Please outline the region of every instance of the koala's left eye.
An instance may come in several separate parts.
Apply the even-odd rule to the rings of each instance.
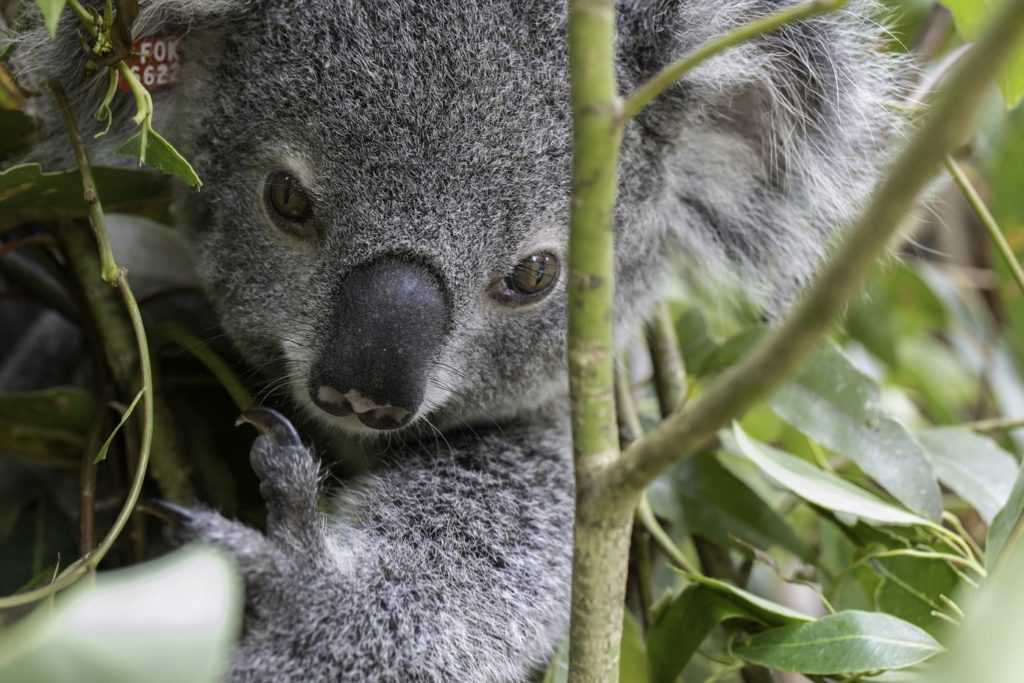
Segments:
[[[560,269],[558,258],[550,252],[542,251],[530,255],[520,261],[511,272],[500,281],[495,289],[496,298],[510,305],[520,305],[537,301],[551,292],[557,282]]]
[[[276,172],[269,176],[265,185],[265,200],[276,216],[291,223],[300,224],[304,223],[312,216],[312,203],[306,191],[295,177],[285,172]]]

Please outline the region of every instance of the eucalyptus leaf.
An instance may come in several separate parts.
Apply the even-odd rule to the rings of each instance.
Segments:
[[[750,618],[749,614],[742,608],[711,588],[699,585],[690,585],[662,612],[661,617],[652,625],[648,633],[648,652],[650,664],[651,681],[658,683],[674,681],[716,625],[728,619],[739,618]]]
[[[790,551],[805,561],[813,559],[813,553],[786,522],[750,488],[718,462],[712,453],[701,453],[684,461],[649,487],[648,494],[652,507],[658,515],[670,520],[692,533],[697,533],[726,546],[736,546],[736,539],[762,549],[778,546]]]
[[[869,566],[881,579],[875,594],[875,605],[878,610],[905,620],[928,631],[936,636],[947,629],[949,624],[934,616],[934,612],[949,614],[950,608],[941,597],[953,599],[959,586],[959,575],[942,559],[894,556],[875,558],[869,561]]]
[[[84,582],[80,587],[58,597],[54,609],[40,610],[0,633],[0,681],[75,681],[81,683],[180,683],[213,683],[221,678],[240,628],[242,587],[234,567],[224,554],[211,548],[192,546],[150,563],[119,571],[99,574],[95,583]]]
[[[797,457],[751,439],[738,424],[734,424],[733,439],[723,438],[723,443],[728,447],[735,446],[739,453],[750,459],[767,475],[781,485],[807,501],[837,513],[852,516],[872,524],[905,526],[930,525],[928,520],[886,502],[869,492],[831,473],[826,472]]]
[[[967,41],[973,41],[980,37],[1002,3],[998,0],[940,0],[952,13],[958,31]],[[1019,45],[997,79],[1008,108],[1014,108],[1024,97],[1024,45]]]
[[[0,172],[0,224],[13,224],[33,220],[45,221],[53,219],[81,217],[87,214],[80,175],[77,170],[44,172],[38,163],[16,165]],[[162,199],[165,204],[169,197],[165,183],[156,174],[129,169],[94,167],[93,172],[104,210],[152,215]]]
[[[91,394],[75,387],[54,387],[43,390],[23,392],[0,393],[0,417],[21,424],[65,430],[75,432],[84,432],[92,424],[95,410],[95,400]]]
[[[825,617],[812,623],[781,627],[757,634],[734,646],[733,652],[747,662],[780,671],[817,675],[851,676],[866,673],[905,668],[922,662],[943,651],[941,645],[925,631],[903,620],[881,613],[847,611]]]
[[[924,448],[904,426],[884,415],[879,408],[879,390],[876,383],[857,369],[837,346],[828,344],[814,354],[794,379],[779,389],[769,400],[769,404],[786,421],[822,445],[849,458],[908,508],[937,523],[941,516],[941,498],[933,469]]]
[[[199,187],[203,184],[191,165],[168,141],[151,128],[146,128],[144,123],[143,128],[119,146],[114,153],[121,156],[133,157],[167,174],[178,177],[193,187]]]
[[[993,520],[988,533],[986,545],[986,565],[989,570],[993,569],[1004,552],[1007,544],[1024,531],[1024,467],[1018,473],[1012,491],[1006,504],[996,515]]]
[[[99,463],[106,459],[107,453],[114,438],[130,417],[139,401],[144,396],[144,390],[141,388],[132,401],[127,407],[123,413],[118,423],[111,432],[108,437],[102,445],[94,459],[94,463]]]
[[[68,0],[35,0],[35,4],[39,7],[43,15],[45,24],[49,32],[51,40],[56,37],[56,30],[62,13]]]
[[[650,679],[649,666],[646,646],[642,630],[633,615],[627,611],[624,614],[624,620],[619,662],[619,683],[647,683]]]
[[[975,509],[986,523],[990,524],[998,511],[1004,506],[1009,498],[1017,472],[1016,459],[990,438],[961,427],[942,427],[932,429],[920,430],[916,434],[929,453],[939,480]]]

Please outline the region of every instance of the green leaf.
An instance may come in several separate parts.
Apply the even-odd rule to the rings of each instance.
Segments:
[[[1000,0],[939,0],[952,12],[958,32],[968,41],[973,41],[980,37],[994,15],[997,8],[1001,6]],[[1008,108],[1014,108],[1024,97],[1024,45],[1019,45],[997,79]]]
[[[647,650],[641,628],[632,614],[627,611],[624,614],[624,620],[619,663],[619,683],[646,683],[650,680]]]
[[[34,121],[21,111],[0,107],[0,130],[4,130],[4,134],[0,136],[0,162],[25,148],[30,144],[31,133],[35,130]]]
[[[950,648],[949,656],[943,658],[940,666],[928,676],[923,676],[915,683],[1020,683],[1024,669],[1024,650],[1021,646],[1021,635],[1024,631],[1024,558],[1024,544],[1018,544],[1015,548],[1010,549],[1000,568],[987,579],[965,607],[967,618]]]
[[[51,39],[56,38],[56,30],[62,13],[65,7],[67,0],[34,0],[41,11],[44,17],[45,24],[49,32]]]
[[[648,634],[648,651],[651,667],[651,681],[674,681],[715,626],[722,622],[737,618],[755,621],[770,626],[780,626],[812,622],[811,617],[724,582],[706,577],[686,575],[694,584],[687,587],[664,609],[660,611]]]
[[[81,217],[87,214],[80,176],[77,170],[72,171],[44,172],[38,163],[16,165],[0,173],[0,225],[12,225],[33,220],[44,221],[55,219]],[[92,170],[105,211],[154,214],[154,202],[168,199],[167,188],[157,175],[136,170],[97,167]]]
[[[231,646],[240,629],[242,586],[235,569],[223,553],[208,547],[191,546],[153,562],[120,571],[99,574],[94,584],[87,583],[58,597],[54,610],[40,610],[0,633],[0,681],[76,681],[80,683],[180,683],[212,683],[220,679],[229,661]]]
[[[932,612],[949,613],[950,609],[940,597],[954,598],[960,579],[947,562],[937,559],[895,556],[875,558],[869,561],[870,568],[882,579],[875,593],[875,605],[878,610],[905,620],[936,635],[947,628],[948,624],[934,616]]]
[[[715,591],[705,586],[691,585],[681,592],[652,626],[648,634],[648,651],[651,675],[650,680],[657,683],[674,681],[715,626],[725,620],[735,618],[749,618],[747,612]]]
[[[840,349],[830,343],[814,354],[793,380],[782,387],[769,399],[769,404],[787,422],[824,446],[849,458],[908,508],[933,521],[938,521],[942,515],[941,498],[932,466],[923,447],[904,426],[882,414],[879,405],[879,388],[871,379],[856,369]]]
[[[812,617],[723,581],[700,575],[685,575],[692,581],[716,592],[732,604],[742,609],[751,618],[770,626],[778,626],[813,621]]]
[[[92,423],[95,411],[95,402],[92,395],[78,388],[70,387],[55,387],[37,391],[4,393],[0,395],[0,417],[22,424],[81,432],[86,431]]]
[[[117,148],[114,153],[121,156],[133,157],[167,174],[178,177],[193,187],[199,187],[203,184],[190,164],[168,141],[151,128],[146,128],[144,123],[143,128]]]
[[[750,459],[768,476],[800,497],[814,504],[838,513],[852,516],[872,524],[907,526],[919,525],[926,526],[931,524],[928,520],[883,501],[871,493],[835,475],[819,469],[807,462],[790,454],[757,442],[750,438],[737,423],[733,425],[734,440],[723,435],[723,442],[727,448],[737,448],[739,453]]]
[[[904,668],[920,663],[941,652],[942,648],[933,637],[921,629],[898,618],[879,613],[848,611],[825,617],[812,623],[776,628],[757,634],[734,646],[733,653],[748,662],[776,670],[814,675],[852,676],[865,673]]]
[[[998,511],[1004,506],[1009,498],[1017,470],[1016,459],[990,438],[977,434],[966,428],[944,427],[917,431],[916,435],[929,452],[937,475],[942,483],[975,508],[986,524],[990,524]]]
[[[697,533],[727,546],[736,546],[735,538],[761,549],[777,546],[787,549],[805,561],[811,561],[813,553],[784,520],[751,489],[719,463],[712,453],[700,453],[677,466],[648,489],[648,495],[654,512],[693,533]]]
[[[139,401],[144,394],[144,389],[140,389],[133,400],[128,406],[122,415],[118,423],[112,431],[99,450],[94,460],[94,463],[102,462],[106,458],[108,450],[116,435],[124,425],[130,417]]]
[[[1006,505],[994,517],[987,536],[986,549],[986,565],[989,570],[993,569],[1011,539],[1017,538],[1024,530],[1024,467],[1018,473],[1016,480]]]

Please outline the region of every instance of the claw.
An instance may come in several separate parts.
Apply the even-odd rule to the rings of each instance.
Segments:
[[[264,407],[254,407],[246,410],[236,421],[236,426],[246,423],[253,425],[267,438],[275,445],[289,447],[301,447],[302,443],[298,433],[290,422],[285,417],[275,410]]]
[[[150,499],[140,506],[140,508],[172,524],[180,524],[190,522],[195,519],[195,515],[190,509],[163,499]]]

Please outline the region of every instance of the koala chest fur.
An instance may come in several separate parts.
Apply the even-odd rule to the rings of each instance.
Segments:
[[[255,415],[268,431],[252,449],[270,514],[266,536],[208,510],[192,510],[182,537],[214,542],[233,552],[247,581],[246,632],[229,675],[232,680],[521,680],[543,664],[561,642],[568,619],[573,493],[565,378],[565,267],[571,146],[564,3],[546,0],[404,1],[153,0],[142,3],[136,36],[186,32],[180,85],[157,96],[158,128],[189,158],[206,185],[178,193],[177,212],[194,237],[203,285],[233,341],[252,364],[280,367],[296,409],[313,417],[323,430],[396,435],[375,471],[345,485],[326,520],[318,513],[319,467],[285,420],[265,410]],[[663,274],[682,265],[692,278],[742,284],[770,314],[785,306],[812,274],[832,233],[846,222],[873,184],[877,141],[892,123],[880,104],[895,88],[892,66],[874,52],[868,2],[794,26],[710,60],[646,110],[625,132],[616,223],[617,324],[624,334],[647,313]],[[619,87],[627,92],[670,61],[735,25],[792,3],[787,0],[625,0],[619,4]],[[103,85],[83,81],[73,29],[53,44],[30,32],[24,59],[27,71],[64,81],[84,126]],[[93,155],[102,162],[110,152],[101,140]]]

